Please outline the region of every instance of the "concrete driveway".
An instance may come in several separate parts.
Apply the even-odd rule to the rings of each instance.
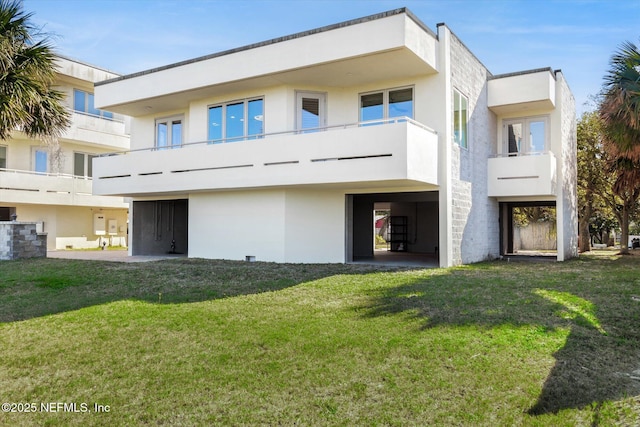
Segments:
[[[179,258],[185,258],[185,255],[174,255],[144,256],[129,256],[127,250],[88,250],[84,251],[80,250],[56,250],[52,251],[47,251],[47,258],[71,259],[82,260],[94,260],[116,262],[145,262]]]

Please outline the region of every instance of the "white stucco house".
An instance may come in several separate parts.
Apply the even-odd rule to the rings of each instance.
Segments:
[[[432,31],[408,10],[402,8],[96,83],[98,107],[132,117],[130,150],[94,159],[94,195],[130,197],[131,254],[185,253],[190,257],[287,262],[347,262],[374,257],[374,210],[386,209],[396,221],[390,231],[395,250],[434,258],[441,267],[496,258],[513,252],[513,209],[522,206],[548,206],[556,208],[557,260],[564,260],[577,254],[576,167],[575,107],[573,97],[562,73],[548,68],[520,71],[505,75],[493,75],[443,23]]]
[[[47,250],[97,247],[102,243],[123,246],[127,244],[127,224],[129,203],[121,196],[94,195],[92,188],[92,159],[103,153],[129,149],[129,136],[125,116],[95,108],[94,102],[94,82],[113,78],[119,75],[100,68],[67,58],[57,58],[55,88],[66,94],[65,103],[71,114],[71,124],[58,140],[58,145],[45,145],[42,141],[31,139],[19,130],[13,131],[9,140],[0,140],[0,221],[8,221],[15,218],[20,222],[36,222],[38,231],[47,234]]]

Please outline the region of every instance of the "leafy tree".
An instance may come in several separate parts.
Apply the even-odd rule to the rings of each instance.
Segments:
[[[599,114],[595,111],[583,113],[577,124],[577,153],[578,171],[577,175],[579,220],[579,248],[581,252],[589,251],[591,247],[591,237],[595,236],[600,243],[608,243],[604,239],[604,235],[617,226],[615,213],[618,200],[612,189],[615,177],[610,171],[608,156],[603,147],[603,129]]]
[[[616,215],[612,214],[605,206],[601,206],[600,209],[596,209],[594,213],[589,220],[589,232],[593,238],[597,243],[610,245],[614,243],[609,241],[611,237],[611,231],[619,228],[619,223]],[[604,214],[601,212],[607,212]]]
[[[46,141],[57,137],[69,124],[69,114],[63,102],[65,94],[52,88],[55,78],[55,62],[56,56],[48,39],[31,21],[32,13],[27,13],[23,10],[21,0],[0,0],[0,140],[7,140],[13,130],[20,130],[30,137]]]
[[[610,157],[610,164],[617,175],[612,189],[621,199],[619,214],[621,230],[621,253],[628,253],[627,243],[630,217],[633,213],[640,193],[640,51],[632,42],[624,42],[614,54],[611,59],[610,68],[605,76],[603,90],[603,100],[600,106],[600,115],[602,119],[604,131],[604,148]]]
[[[556,219],[556,207],[536,206],[530,207],[517,207],[513,209],[514,224],[519,227],[525,227],[532,223],[550,222],[550,223],[555,225]]]

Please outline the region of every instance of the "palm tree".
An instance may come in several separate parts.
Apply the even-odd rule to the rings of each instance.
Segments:
[[[604,127],[604,146],[612,160],[611,164],[617,175],[617,180],[612,190],[622,199],[621,244],[621,253],[627,253],[629,216],[632,212],[640,195],[640,127],[640,50],[632,43],[627,41],[615,52],[610,61],[610,68],[605,76],[603,99],[600,108],[600,113]]]
[[[0,0],[0,140],[7,140],[13,130],[20,130],[30,137],[44,140],[55,139],[69,124],[69,113],[63,102],[65,94],[51,88],[55,78],[55,62],[56,56],[48,39],[31,22],[32,13],[26,13],[22,8],[22,3],[17,0]]]

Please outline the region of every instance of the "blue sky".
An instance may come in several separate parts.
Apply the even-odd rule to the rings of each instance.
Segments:
[[[55,0],[24,0],[24,10],[35,13],[32,21],[54,35],[53,40],[60,54],[124,74],[135,72],[372,14],[406,6],[431,29],[435,31],[437,23],[444,22],[494,74],[498,74],[544,67],[562,70],[575,96],[578,114],[590,108],[583,105],[599,91],[612,54],[624,40],[640,44],[640,0],[410,0],[398,1],[376,0]]]

